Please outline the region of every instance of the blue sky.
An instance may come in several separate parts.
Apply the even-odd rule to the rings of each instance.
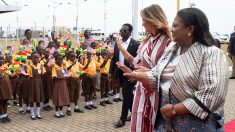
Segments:
[[[10,4],[14,4],[23,5],[28,4],[20,11],[11,13],[1,14],[0,20],[4,30],[10,24],[12,31],[16,26],[16,16],[18,16],[19,24],[18,22],[19,27],[25,28],[36,27],[41,30],[43,26],[48,28],[52,26],[52,22],[53,8],[47,5],[53,6],[53,2],[50,0],[7,0],[6,2]],[[235,17],[231,14],[234,12],[235,2],[234,0],[190,0],[195,3],[197,8],[198,8],[205,12],[209,20],[211,32],[215,32],[230,34],[233,30],[233,26],[235,26]],[[132,0],[107,0],[106,9],[106,22],[107,32],[118,31],[123,23],[131,23],[132,19]],[[81,28],[81,27],[97,29],[103,29],[104,25],[104,0],[87,0],[87,1],[79,5],[79,10],[78,27]],[[75,21],[77,13],[76,11],[75,0],[56,0],[58,3],[62,2],[63,4],[56,7],[56,17],[57,25],[71,27],[75,26]],[[169,25],[171,25],[176,13],[176,0],[139,0],[139,10],[145,7],[155,3],[160,5],[163,9],[168,17]],[[189,6],[189,0],[180,0],[180,8],[185,8]],[[138,31],[142,31],[142,25],[140,14],[139,16],[138,27]],[[82,0],[79,0],[80,4]],[[68,2],[73,4],[67,4]]]

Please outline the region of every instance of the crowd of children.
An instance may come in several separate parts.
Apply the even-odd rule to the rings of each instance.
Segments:
[[[63,107],[67,107],[66,114],[70,117],[72,114],[71,104],[74,103],[73,112],[83,113],[84,111],[79,107],[78,102],[81,90],[85,98],[85,103],[84,108],[88,110],[97,109],[97,106],[92,101],[96,95],[97,85],[97,77],[100,82],[100,105],[105,106],[113,103],[108,99],[108,95],[111,90],[114,90],[113,101],[117,102],[121,101],[118,94],[120,90],[117,80],[113,80],[117,77],[114,74],[111,81],[108,76],[112,53],[112,49],[108,43],[104,47],[92,40],[90,44],[82,43],[71,49],[71,41],[68,37],[62,45],[57,38],[57,40],[51,41],[46,47],[41,40],[36,47],[30,40],[25,39],[17,46],[8,46],[5,51],[0,50],[0,123],[6,123],[11,121],[7,113],[8,100],[13,99],[13,101],[17,100],[19,104],[19,113],[23,115],[26,113],[31,113],[31,120],[42,119],[42,116],[40,112],[41,104],[43,104],[43,110],[49,111],[53,109],[49,104],[49,101],[52,100],[55,112],[54,117],[59,118],[64,117]],[[25,104],[26,110],[24,107]]]

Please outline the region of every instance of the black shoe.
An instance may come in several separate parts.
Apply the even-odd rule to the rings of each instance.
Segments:
[[[94,90],[99,91],[101,90],[97,88]]]
[[[1,119],[1,123],[7,123],[6,117],[2,117]]]
[[[16,106],[18,104],[17,101],[13,101],[13,105]]]
[[[71,110],[67,110],[66,113],[68,116],[71,116],[72,114]]]
[[[52,108],[49,104],[47,107],[51,110],[53,110],[53,106]]]
[[[38,119],[42,119],[42,116],[40,115],[36,115],[37,120]]]
[[[124,126],[125,124],[125,122],[120,119],[121,120],[117,120],[119,121],[115,124],[116,128],[119,128]]]
[[[32,121],[33,120],[36,120],[36,116],[31,116]]]
[[[7,116],[6,115],[5,119],[7,122],[11,122],[11,119]]]
[[[98,99],[97,98],[97,96],[95,95],[91,98],[94,100]]]
[[[235,79],[235,77],[231,77],[228,79]]]
[[[18,112],[22,115],[25,115],[25,111],[23,110]]]
[[[54,115],[56,118],[61,118],[60,114],[59,116],[55,115]]]
[[[89,105],[85,105],[85,109],[92,110],[92,107]]]
[[[116,98],[112,100],[114,101],[112,102],[118,102],[120,101]]]
[[[100,103],[101,106],[106,106],[105,102],[103,101],[101,102]]]
[[[93,104],[89,106],[93,107],[91,108],[98,109],[96,108],[98,107]]]
[[[114,104],[110,101],[108,100],[104,102],[107,104]]]
[[[44,109],[42,110],[48,111],[52,110],[46,106],[42,108]]]
[[[127,121],[131,121],[131,116],[128,116],[126,120]]]
[[[84,111],[79,108],[75,109],[74,108],[74,112],[79,113],[84,113]]]
[[[111,92],[107,94],[110,96],[113,96],[113,92]]]
[[[26,110],[26,113],[30,113],[30,110]]]
[[[83,93],[80,94],[83,96],[85,96],[85,94]]]
[[[124,100],[120,98],[116,98],[119,100],[117,101],[122,101]]]

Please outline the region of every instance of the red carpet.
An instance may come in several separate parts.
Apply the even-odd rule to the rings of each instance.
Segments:
[[[226,123],[225,124],[225,132],[235,132],[235,119]]]

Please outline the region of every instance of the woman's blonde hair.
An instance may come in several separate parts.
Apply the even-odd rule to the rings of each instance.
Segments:
[[[157,30],[161,33],[164,34],[170,38],[171,38],[171,35],[170,30],[168,24],[167,18],[164,12],[160,6],[156,4],[152,4],[152,5],[141,10],[140,14],[143,20],[147,21],[148,22],[149,22],[155,26],[156,30]]]

